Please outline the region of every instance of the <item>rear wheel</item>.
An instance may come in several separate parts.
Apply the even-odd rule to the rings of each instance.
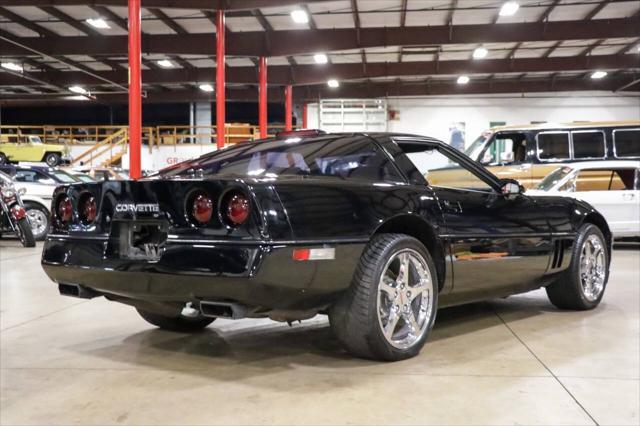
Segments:
[[[34,236],[32,232],[31,225],[28,218],[24,217],[18,221],[17,232],[20,240],[24,247],[35,247],[35,240]]]
[[[28,202],[24,203],[27,216],[31,225],[33,236],[38,241],[44,240],[48,232],[49,226],[49,213],[45,207],[39,204]]]
[[[335,335],[349,352],[357,356],[379,360],[390,361],[405,359],[417,355],[424,344],[435,320],[437,308],[437,277],[434,263],[424,245],[414,238],[403,234],[379,234],[372,239],[362,255],[350,288],[332,308],[329,313],[331,325]]]
[[[592,224],[585,224],[580,229],[572,250],[571,264],[567,270],[552,284],[546,288],[549,299],[555,306],[562,309],[583,310],[594,309],[602,299],[608,279],[609,256],[605,238],[599,228]]]
[[[56,153],[46,153],[44,160],[45,162],[48,166],[53,167],[57,166],[60,162],[61,158],[60,154]]]
[[[141,317],[149,323],[162,329],[179,332],[194,332],[199,331],[205,328],[215,320],[215,318],[209,318],[200,316],[193,318],[180,315],[173,317],[162,315],[136,308]]]

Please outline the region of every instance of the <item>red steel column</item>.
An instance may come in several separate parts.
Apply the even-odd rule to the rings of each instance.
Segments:
[[[225,127],[226,115],[225,104],[226,100],[225,93],[225,14],[223,10],[218,10],[216,16],[216,37],[217,41],[216,50],[216,113],[217,145],[218,149],[222,148],[225,143]]]
[[[303,104],[302,121],[302,127],[303,129],[307,129],[308,127],[308,104],[304,103],[306,104]]]
[[[142,111],[141,88],[142,84],[141,71],[141,32],[140,23],[141,17],[140,4],[140,0],[128,0],[128,33],[129,49],[128,53],[129,69],[129,154],[130,158],[129,171],[131,178],[138,179],[141,177],[141,131]]]
[[[292,86],[288,84],[285,88],[285,131],[292,131],[292,109],[293,105]]]
[[[266,57],[260,57],[259,64],[259,124],[260,138],[267,138],[267,61]]]

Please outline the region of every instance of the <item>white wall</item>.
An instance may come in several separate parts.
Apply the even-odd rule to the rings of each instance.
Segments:
[[[503,95],[491,97],[476,96],[405,98],[387,98],[388,109],[399,111],[399,120],[388,121],[388,131],[410,133],[432,136],[445,141],[449,140],[449,126],[451,122],[466,122],[466,142],[467,146],[488,127],[491,121],[503,121],[509,124],[528,124],[534,121],[559,122],[621,120],[640,120],[640,97],[620,96],[609,94],[584,92],[580,93],[572,93],[547,95],[543,94],[513,95]],[[308,113],[309,128],[317,128],[318,123],[317,105],[310,105]]]

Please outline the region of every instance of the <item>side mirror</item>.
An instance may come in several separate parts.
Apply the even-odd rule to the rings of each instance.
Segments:
[[[501,192],[506,198],[513,199],[519,196],[524,193],[524,188],[517,180],[511,179],[504,179],[500,182],[502,183]]]

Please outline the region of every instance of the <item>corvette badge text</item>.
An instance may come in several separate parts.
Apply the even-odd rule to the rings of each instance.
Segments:
[[[116,212],[125,212],[146,213],[156,213],[160,211],[158,204],[117,204],[115,208]]]

